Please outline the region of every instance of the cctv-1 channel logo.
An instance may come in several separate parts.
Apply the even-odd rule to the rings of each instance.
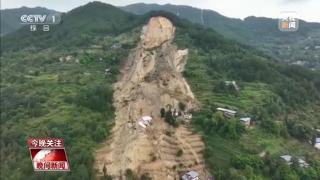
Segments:
[[[30,31],[36,31],[40,30],[45,31],[50,31],[50,25],[57,24],[59,24],[61,20],[61,17],[59,13],[54,13],[56,14],[24,14],[20,16],[21,25],[22,24],[26,24],[30,25]]]

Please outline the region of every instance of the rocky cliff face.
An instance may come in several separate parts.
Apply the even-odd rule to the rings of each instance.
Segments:
[[[158,47],[163,43],[169,41],[170,41],[174,38],[175,28],[169,20],[165,18],[161,17],[153,17],[149,20],[148,25],[144,26],[142,32],[141,37],[142,47],[145,49],[151,49],[157,47]]]
[[[184,69],[187,60],[188,50],[177,50],[176,46],[171,43],[174,37],[175,28],[169,20],[163,17],[154,17],[149,20],[148,24],[143,27],[141,39],[136,48],[132,50],[122,71],[122,76],[120,81],[115,84],[114,105],[116,108],[116,119],[111,140],[102,148],[97,152],[96,161],[96,168],[101,176],[104,165],[108,174],[118,178],[122,176],[128,168],[139,174],[143,174],[148,173],[152,178],[161,180],[179,178],[179,174],[189,170],[198,170],[202,177],[206,177],[206,173],[202,158],[202,153],[203,144],[200,136],[191,133],[188,127],[182,126],[175,128],[171,127],[160,118],[160,109],[169,105],[178,110],[178,102],[186,103],[188,109],[196,107],[196,100],[189,86],[181,73]],[[145,129],[138,125],[138,120],[143,116],[153,116],[152,126]],[[178,157],[176,154],[178,150],[183,150],[183,155]],[[170,136],[165,132],[169,130],[173,132]]]

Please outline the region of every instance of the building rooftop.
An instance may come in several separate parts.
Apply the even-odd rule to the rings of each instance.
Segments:
[[[235,111],[223,108],[217,108],[217,110],[230,113],[232,114],[236,114],[238,112]]]
[[[152,117],[150,116],[143,116],[141,119],[145,121],[151,121],[152,119]]]
[[[281,157],[281,158],[288,162],[291,162],[292,156],[288,155],[284,155],[279,157]]]
[[[245,118],[240,118],[240,121],[244,121],[247,122],[251,120],[251,118],[249,117],[243,117]]]
[[[183,175],[182,178],[183,180],[187,180],[196,178],[200,175],[195,171],[189,171],[189,172]]]
[[[279,156],[286,161],[288,165],[291,165],[292,163],[292,156],[290,155],[282,155],[284,156]],[[298,162],[300,167],[309,167],[309,164],[304,160],[300,158],[299,157]]]

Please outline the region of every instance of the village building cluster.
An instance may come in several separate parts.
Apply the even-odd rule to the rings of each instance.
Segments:
[[[189,123],[192,119],[192,114],[190,113],[190,109],[189,104],[182,105],[186,107],[180,107],[180,104],[176,106],[169,104],[164,107],[166,108],[161,108],[160,112],[161,118],[165,119],[169,112],[170,117],[174,118],[176,122],[181,123],[179,122]],[[235,110],[222,107],[218,107],[215,109],[219,112],[222,112],[223,116],[228,119],[231,118],[237,118],[241,124],[248,128],[253,124],[252,117],[248,116],[242,116]],[[141,128],[146,129],[152,125],[153,117],[148,115],[144,115],[138,120],[138,124]],[[199,180],[199,176],[198,172],[192,170],[185,173],[181,176],[181,180]],[[290,155],[283,155],[278,158],[284,161],[288,166],[292,165],[294,161],[294,157]],[[298,165],[302,168],[307,168],[310,166],[305,160],[301,158],[297,158]],[[225,85],[232,86],[238,91],[241,89],[238,86],[235,81],[225,81]],[[314,146],[316,149],[320,150],[320,138],[316,138]],[[106,69],[105,73],[108,74],[111,69]],[[264,156],[265,152],[261,155]]]
[[[237,111],[232,110],[224,108],[219,107],[215,110],[222,112],[225,117],[228,118],[232,118],[236,117]],[[240,120],[239,121],[246,127],[250,127],[252,121],[251,117],[242,117],[238,119]]]
[[[287,165],[292,165],[293,163],[293,157],[290,155],[283,155],[279,157],[287,163]],[[298,162],[300,167],[305,168],[309,167],[309,164],[304,160],[300,158],[298,158]]]

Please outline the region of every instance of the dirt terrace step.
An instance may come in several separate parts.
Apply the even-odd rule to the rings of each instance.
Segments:
[[[164,136],[163,139],[165,141],[169,143],[169,144],[176,145],[178,144],[176,139],[172,138],[167,138],[169,137]]]
[[[177,158],[176,155],[166,154],[162,154],[161,156],[161,160],[174,161],[176,161]]]
[[[201,136],[191,136],[187,137],[180,137],[182,138],[189,142],[198,141],[202,141],[202,140]]]
[[[109,154],[112,150],[111,148],[104,148],[106,149],[97,150],[97,153]]]
[[[166,154],[172,155],[176,156],[177,152],[175,149],[175,151],[165,150],[160,150],[161,153]]]
[[[181,134],[179,135],[184,136],[190,136],[194,135],[194,133],[186,131],[186,132],[183,131],[179,133]]]
[[[178,167],[178,171],[183,171],[188,172],[186,171],[190,171],[194,170],[192,171],[202,172],[204,169],[205,168],[203,164],[199,164],[199,165],[188,167],[181,167],[183,168]]]
[[[164,141],[162,142],[161,142],[159,146],[165,148],[177,149],[180,147],[178,145],[174,145]]]
[[[193,148],[191,149],[204,149],[204,146],[199,144],[191,144],[189,145]]]
[[[201,141],[187,141],[190,145],[197,146],[204,146],[204,143]]]
[[[177,159],[176,162],[178,164],[182,164],[188,167],[190,165],[194,166],[195,165],[202,164],[205,162],[201,161],[197,163],[196,160],[197,159]]]

